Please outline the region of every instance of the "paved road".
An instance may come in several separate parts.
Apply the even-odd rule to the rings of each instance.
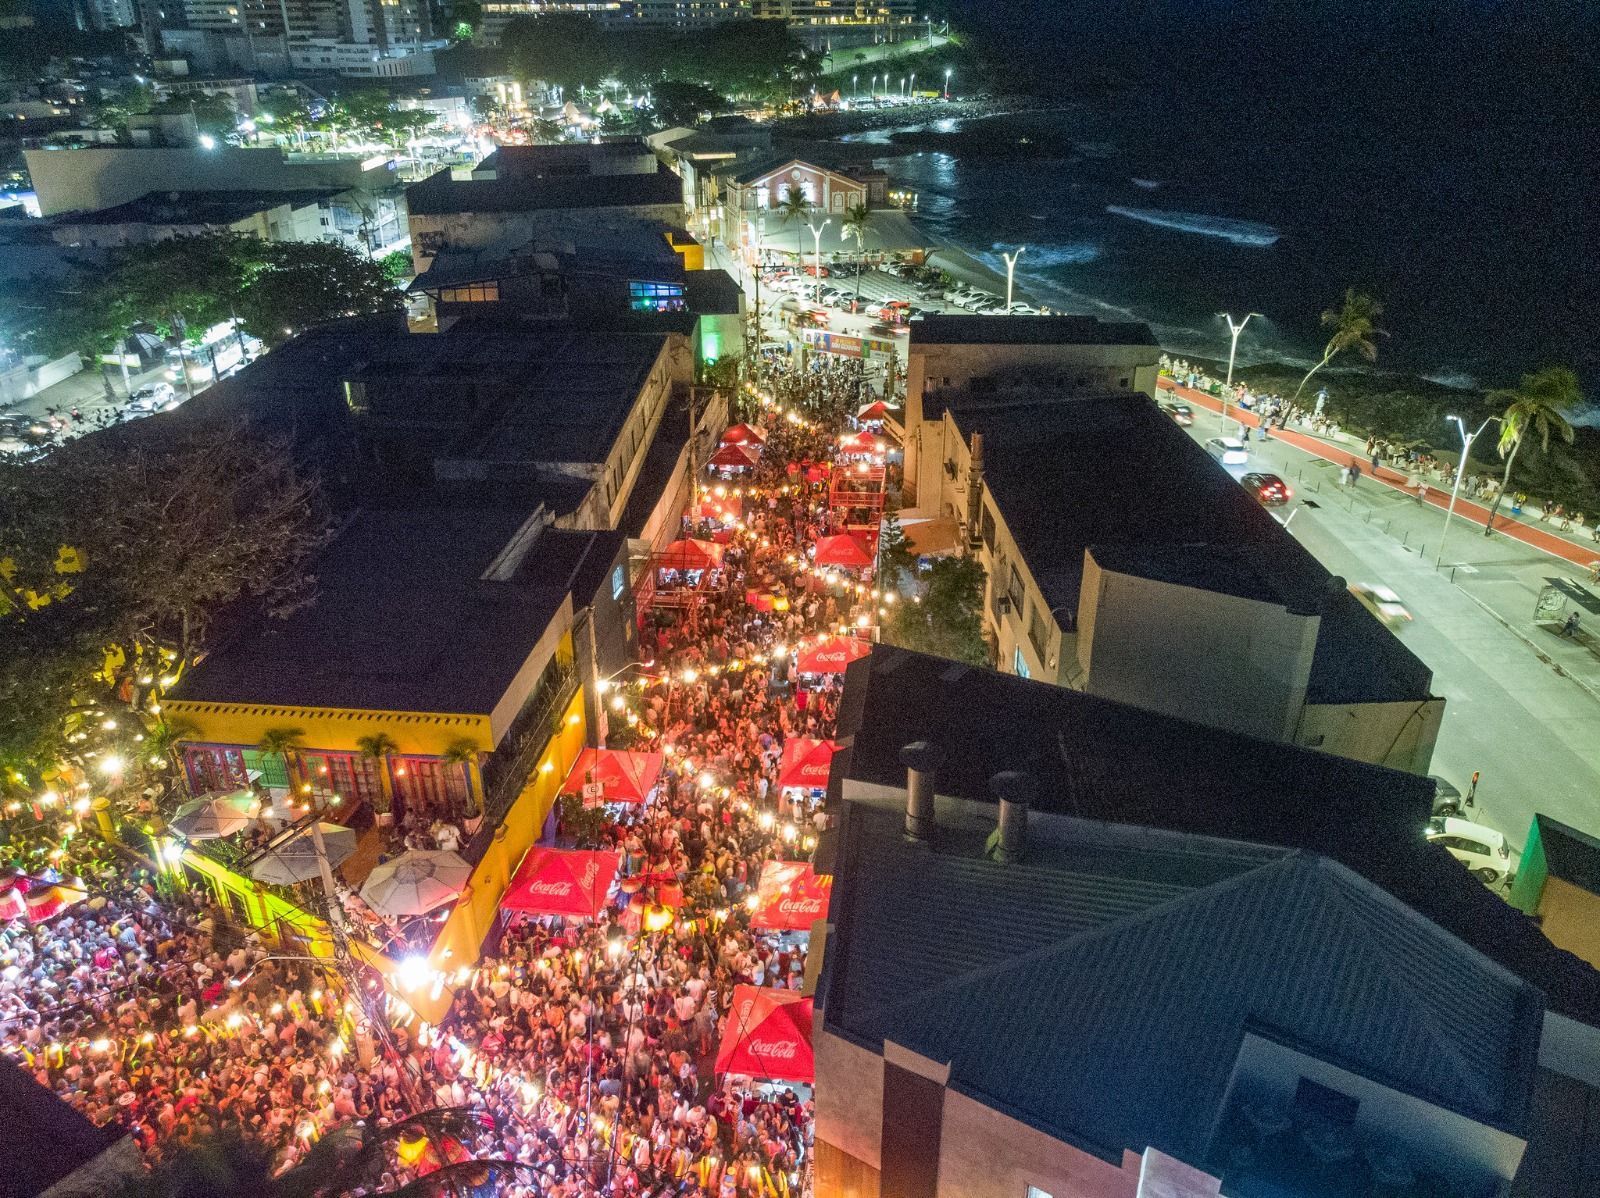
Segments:
[[[1332,571],[1350,580],[1386,584],[1400,595],[1415,618],[1396,634],[1434,671],[1433,691],[1448,700],[1432,769],[1465,791],[1473,770],[1482,771],[1477,819],[1501,830],[1519,848],[1535,810],[1600,835],[1600,656],[1532,623],[1534,600],[1547,578],[1563,580],[1595,604],[1600,626],[1600,597],[1580,581],[1584,572],[1530,547],[1465,526],[1457,517],[1444,570],[1433,568],[1444,514],[1401,493],[1364,481],[1352,490],[1339,486],[1337,466],[1276,440],[1264,446],[1252,441],[1252,468],[1280,473],[1297,491],[1289,530]],[[1190,431],[1199,441],[1216,434],[1215,419],[1202,416]]]

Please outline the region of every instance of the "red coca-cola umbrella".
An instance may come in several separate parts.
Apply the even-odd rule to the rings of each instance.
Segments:
[[[862,541],[849,534],[819,537],[816,543],[815,563],[819,566],[833,566],[849,568],[864,568],[873,564],[873,553]]]
[[[810,931],[815,921],[826,916],[831,892],[831,877],[815,874],[810,864],[805,862],[766,861],[763,865],[757,888],[757,906],[750,919],[751,927],[771,930]]]
[[[672,541],[655,559],[657,569],[700,570],[715,568],[721,564],[725,547],[712,541],[688,538]]]
[[[850,663],[869,654],[871,650],[870,643],[858,638],[842,636],[831,636],[815,644],[801,649],[797,656],[797,672],[804,674],[842,673]]]
[[[542,915],[558,915],[591,918],[599,913],[620,869],[621,854],[616,852],[555,849],[535,845],[524,857],[501,900],[500,908]]]
[[[792,990],[759,988],[743,984],[736,986],[714,1067],[717,1074],[736,1073],[769,1080],[811,1084],[814,1080],[812,1041],[813,1000]]]
[[[636,752],[620,750],[585,748],[580,753],[559,793],[579,795],[595,805],[603,802],[641,804],[646,802],[658,779],[663,765],[663,755],[658,752]]]
[[[826,788],[828,781],[831,763],[836,747],[832,741],[793,737],[784,742],[778,781],[779,787],[814,789]]]
[[[720,444],[747,444],[759,447],[765,444],[766,436],[753,427],[743,423],[739,423],[729,427],[722,435],[720,439]]]
[[[708,460],[708,466],[726,469],[746,469],[754,465],[759,457],[759,449],[750,445],[738,444],[725,444]]]

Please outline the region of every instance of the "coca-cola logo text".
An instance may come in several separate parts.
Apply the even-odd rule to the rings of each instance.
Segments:
[[[821,913],[823,900],[819,897],[803,897],[801,898],[786,898],[777,903],[777,909],[780,913],[793,914],[817,915]]]
[[[552,881],[534,880],[529,883],[529,890],[535,893],[555,897],[564,897],[570,895],[573,889],[573,883],[569,881]]]
[[[749,1050],[754,1056],[784,1060],[792,1060],[798,1057],[800,1046],[798,1041],[792,1039],[776,1040],[761,1040],[752,1038],[749,1042]]]

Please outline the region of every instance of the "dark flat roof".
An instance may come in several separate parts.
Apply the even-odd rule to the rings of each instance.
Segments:
[[[1234,573],[1249,568],[1292,609],[1323,615],[1307,691],[1311,703],[1419,700],[1428,697],[1432,672],[1369,613],[1217,463],[1145,395],[1124,393],[1078,398],[1028,387],[984,393],[963,390],[929,393],[924,410],[931,419],[948,410],[962,435],[984,434],[984,480],[1051,607],[1076,610],[1086,547],[1138,555],[1152,546],[1212,546],[1232,560]]]
[[[259,619],[185,675],[172,692],[172,699],[185,701],[487,715],[499,701],[562,605],[570,572],[559,568],[570,546],[553,541],[554,569],[546,569],[541,544],[536,542],[513,581],[484,581],[482,575],[533,514],[529,511],[474,508],[412,508],[362,511],[355,516],[316,562],[316,601],[285,619]]]
[[[950,1087],[1120,1164],[1124,1149],[1152,1146],[1191,1162],[1204,1162],[1226,1102],[1243,1036],[1253,1032],[1492,1126],[1521,1131],[1536,1063],[1544,1007],[1539,993],[1336,862],[1301,852],[1263,854],[1188,837],[1158,837],[1036,815],[1029,822],[1026,859],[1002,866],[984,854],[995,808],[942,806],[933,848],[906,843],[902,805],[872,801],[844,804],[820,1000],[826,1026],[874,1049],[886,1039],[950,1066]]]
[[[1125,545],[1089,546],[1089,552],[1102,569],[1190,588],[1283,606],[1288,602],[1280,589],[1274,586],[1247,554],[1212,545],[1152,544]]]
[[[843,777],[900,789],[906,776],[897,752],[913,740],[934,740],[948,749],[938,776],[938,793],[983,803],[992,802],[987,780],[1001,770],[1026,770],[1040,782],[1035,810],[1085,819],[1308,850],[1338,861],[1543,992],[1554,1010],[1600,1027],[1600,972],[1548,942],[1533,922],[1491,893],[1446,853],[1420,835],[1431,810],[1432,780],[1291,745],[1252,739],[1039,682],[881,646],[849,668],[838,730],[849,747],[836,756],[830,800],[836,802]]]
[[[1548,874],[1600,896],[1600,839],[1542,814],[1536,814],[1534,818],[1545,857]]]
[[[733,315],[741,311],[742,289],[725,270],[715,268],[685,272],[685,301],[692,311],[700,315]]]
[[[453,180],[448,169],[406,189],[408,209],[412,214],[427,215],[479,212],[514,212],[553,209],[587,209],[682,204],[682,181],[663,164],[652,174],[574,175],[468,180]]]
[[[111,207],[92,211],[71,213],[52,218],[53,223],[67,226],[78,225],[152,224],[157,225],[227,225],[282,205],[298,208],[328,200],[340,194],[337,189],[299,189],[293,190],[152,191],[136,199]]]
[[[944,344],[1005,344],[1122,345],[1159,346],[1148,326],[1141,322],[1105,322],[1089,316],[1067,315],[1031,316],[929,315],[909,324],[911,352],[919,345]]]
[[[43,1086],[7,1056],[0,1054],[0,1107],[3,1111],[7,1143],[7,1162],[0,1174],[0,1198],[36,1198],[108,1149],[128,1133],[116,1125],[99,1127]]]

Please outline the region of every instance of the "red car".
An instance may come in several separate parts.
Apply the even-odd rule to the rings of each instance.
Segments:
[[[1280,507],[1285,505],[1293,498],[1293,491],[1285,481],[1275,474],[1251,472],[1243,475],[1240,480],[1242,485],[1265,507]]]
[[[820,267],[814,264],[806,264],[803,268],[804,273],[809,276],[827,278],[831,276],[831,272],[829,268],[825,266]]]

